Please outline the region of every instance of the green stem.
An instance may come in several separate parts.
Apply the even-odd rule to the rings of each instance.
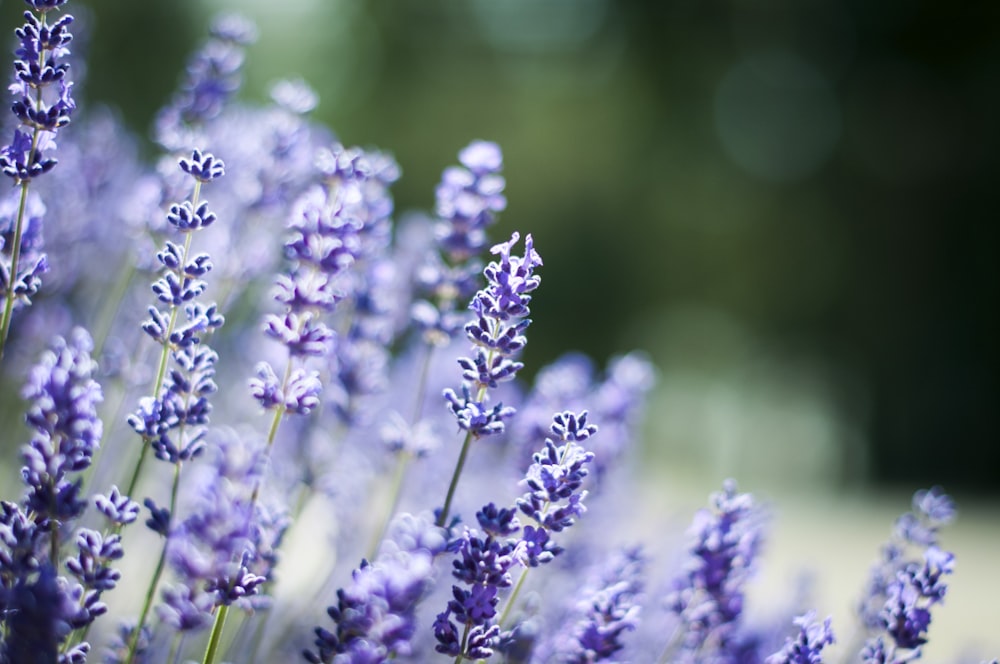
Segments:
[[[391,486],[391,497],[388,508],[381,517],[379,527],[374,530],[373,538],[368,551],[368,560],[372,560],[377,552],[377,548],[384,536],[392,517],[396,512],[400,502],[408,465],[413,455],[404,449],[400,451]],[[433,345],[426,344],[424,356],[416,389],[416,396],[414,404],[414,411],[411,418],[411,424],[416,425],[421,419],[429,370],[433,353]]]
[[[103,305],[99,316],[94,323],[94,357],[100,357],[111,331],[114,322],[117,318],[120,308],[136,270],[135,262],[129,262],[124,269],[119,272],[119,277],[113,287],[110,297],[104,299]]]
[[[269,430],[264,452],[265,459],[269,456],[278,432],[280,423],[285,413],[285,404],[281,403],[277,405]],[[292,358],[290,356],[285,369],[280,393],[284,394],[287,388],[292,368]],[[255,506],[261,490],[263,482],[263,477],[258,478],[253,490],[251,498],[251,509]]]
[[[11,322],[19,264],[25,212],[29,181],[21,181],[21,190],[17,217],[15,225],[10,269],[5,303],[2,320],[0,324],[0,359],[2,359],[5,350]],[[35,141],[37,140],[38,131],[36,128],[31,152],[29,156],[29,163],[33,158]]]
[[[391,488],[391,501],[387,509],[383,511],[377,527],[374,531],[367,553],[366,560],[372,561],[377,553],[378,546],[384,537],[392,516],[396,513],[400,500],[408,463],[412,457],[410,453],[405,450],[400,450],[393,476]]]
[[[516,584],[509,597],[497,624],[500,624],[501,630],[503,630],[510,613],[523,586],[530,570],[530,568],[525,568],[521,574]]]
[[[454,661],[454,664],[460,664],[464,659],[464,654],[468,643],[468,639],[471,629],[471,623],[467,622],[465,625],[461,642],[459,653]]]
[[[181,645],[184,638],[185,632],[178,631],[175,635],[171,643],[170,651],[167,658],[165,661],[171,664],[177,664],[180,656]]]
[[[471,431],[466,434],[447,493],[444,505],[435,524],[439,527],[444,527],[449,515],[451,505],[458,482],[463,470],[465,463],[473,437]]]
[[[223,631],[228,611],[228,605],[224,604],[218,608],[213,625],[212,630],[203,661],[203,664],[214,664],[215,659]]]
[[[165,566],[167,547],[167,540],[165,537],[154,574],[147,590],[142,609],[135,630],[130,641],[126,664],[133,664],[141,633],[150,609]],[[170,508],[171,520],[175,514],[179,485],[181,464],[178,462],[174,467],[174,476],[171,489]]]

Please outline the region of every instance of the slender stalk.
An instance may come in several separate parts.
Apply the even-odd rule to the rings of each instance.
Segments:
[[[391,500],[386,508],[382,513],[377,526],[372,532],[372,538],[367,551],[366,560],[373,560],[377,552],[379,545],[384,538],[388,525],[396,511],[400,500],[408,464],[413,457],[407,450],[400,450],[390,488]]]
[[[19,183],[21,188],[17,218],[15,224],[9,279],[2,319],[0,323],[0,359],[2,359],[5,351],[13,312],[13,305],[15,298],[15,288],[18,272],[27,196],[30,180],[24,180]],[[33,129],[32,138],[32,144],[27,159],[28,164],[33,164],[42,130],[37,126]],[[44,66],[47,50],[42,50],[38,55],[38,65],[40,69]],[[37,102],[41,105],[42,91],[39,87],[35,91]],[[46,16],[43,11],[39,19],[42,26],[46,26]]]
[[[525,568],[521,574],[515,586],[510,595],[498,621],[499,626],[503,629],[519,594],[524,585],[526,579],[531,568]]]
[[[437,527],[444,527],[449,515],[451,505],[457,486],[460,476],[461,476],[473,437],[471,431],[466,434],[447,493],[444,505],[436,521]]]
[[[468,639],[471,629],[471,623],[467,622],[465,625],[461,642],[460,651],[455,660],[454,659],[454,664],[460,664],[464,659],[464,654],[468,643]]]
[[[149,585],[135,630],[130,641],[129,648],[125,663],[130,664],[134,661],[140,636],[154,598],[165,567],[167,548],[167,542],[165,538],[153,577]],[[179,486],[181,463],[177,462],[174,468],[174,476],[171,489],[170,508],[171,520],[175,513]]]
[[[204,655],[203,664],[214,664],[225,623],[229,606],[224,604],[218,608],[209,641]]]
[[[170,651],[166,661],[172,664],[178,664],[181,654],[181,645],[184,639],[185,632],[178,631],[175,635],[171,643]]]
[[[135,262],[129,261],[124,269],[120,270],[118,278],[111,291],[111,296],[104,299],[100,314],[94,323],[94,356],[100,358],[114,323],[117,318],[122,303],[128,291],[129,286],[136,272]]]
[[[0,325],[0,359],[3,358],[10,327],[15,297],[15,286],[17,279],[21,248],[24,220],[29,182],[26,180],[21,182],[21,188],[17,219],[15,225],[10,269],[2,321]],[[29,159],[29,164],[33,158],[39,130],[36,129],[33,141],[33,145]]]
[[[377,548],[384,536],[392,517],[398,509],[408,467],[413,455],[404,449],[399,453],[391,487],[391,497],[386,510],[379,521],[380,525],[374,530],[373,539],[368,550],[368,559],[372,560],[377,552]],[[424,356],[416,389],[416,396],[414,404],[414,410],[410,423],[415,425],[421,419],[430,366],[433,354],[433,345],[426,343]]]
[[[268,457],[273,446],[282,419],[286,411],[284,403],[277,404],[268,433],[264,454]],[[292,358],[289,357],[285,370],[282,382],[281,391],[283,394],[287,388],[292,369]],[[256,505],[263,482],[263,477],[258,478],[253,490],[251,498],[251,506]]]
[[[152,393],[153,398],[158,399],[164,382],[171,347],[169,339],[175,328],[180,308],[172,306],[168,327],[164,334],[164,340]],[[139,479],[144,463],[148,455],[149,441],[144,438],[142,451],[134,469],[125,495],[132,496]],[[185,236],[181,266],[186,262],[190,251],[193,233],[187,232]],[[197,206],[200,192],[201,182],[196,181],[192,198],[192,205]],[[179,268],[183,272],[183,267]]]

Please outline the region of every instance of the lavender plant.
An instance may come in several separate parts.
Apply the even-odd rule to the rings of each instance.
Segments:
[[[25,24],[16,31],[14,138],[0,153],[0,166],[16,185],[0,202],[0,353],[38,358],[30,369],[4,359],[5,377],[22,383],[28,442],[22,446],[21,498],[0,503],[0,664],[112,662],[163,664],[185,661],[368,663],[395,661],[611,662],[821,662],[834,638],[832,623],[796,609],[779,615],[782,629],[765,633],[749,618],[747,587],[761,558],[766,526],[756,501],[729,479],[696,517],[674,566],[619,534],[642,407],[656,374],[641,353],[614,358],[602,377],[583,356],[569,353],[524,382],[521,361],[541,259],[531,234],[512,233],[483,261],[488,229],[506,206],[501,147],[489,141],[470,141],[436,187],[433,215],[396,225],[391,188],[401,171],[388,153],[349,147],[309,116],[318,98],[303,81],[281,81],[263,105],[240,99],[242,71],[257,28],[238,15],[219,18],[155,123],[154,135],[164,154],[152,165],[143,164],[111,113],[76,112],[67,71],[70,17],[60,13],[67,0],[26,0]],[[956,516],[952,499],[936,488],[918,492],[871,573],[857,612],[862,636],[848,646],[850,661],[900,664],[919,658],[956,562],[940,533]],[[60,133],[60,151],[73,164],[91,163],[91,181],[73,184],[85,169],[58,169],[36,188],[28,186],[54,167],[54,137],[74,115],[74,132]],[[127,249],[105,253],[100,276],[85,271],[111,232]],[[12,317],[34,297],[40,301],[17,335],[8,335]],[[66,272],[39,291],[49,264]],[[171,472],[150,472],[149,453]],[[42,252],[42,217],[53,240]],[[85,229],[99,216],[113,229]],[[644,515],[650,533],[667,530]]]

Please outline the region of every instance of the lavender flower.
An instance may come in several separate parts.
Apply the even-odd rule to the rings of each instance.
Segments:
[[[278,275],[274,290],[274,298],[286,307],[283,314],[270,314],[265,318],[264,327],[265,334],[286,346],[290,358],[322,357],[329,353],[335,335],[321,315],[331,313],[345,294],[341,288],[344,273],[353,263],[360,249],[359,231],[363,222],[348,213],[343,200],[350,192],[343,190],[331,191],[321,187],[313,187],[298,200],[291,216],[291,234],[285,245],[286,255],[293,261],[289,273]],[[293,390],[288,381],[293,375],[289,372],[282,384],[276,381],[276,372],[265,362],[257,366],[257,378],[251,382],[251,392],[263,407],[283,413],[289,394],[298,393],[312,400],[318,395],[318,375],[309,373],[299,366],[297,377],[301,385]],[[316,402],[303,407],[300,397],[291,412],[307,412]],[[352,170],[352,175],[363,176]]]
[[[799,633],[796,638],[787,638],[783,648],[766,659],[766,664],[822,664],[821,652],[825,646],[834,643],[834,636],[831,626],[831,619],[827,618],[823,623],[814,622],[815,612],[810,612],[795,618],[794,622],[800,629]]]
[[[0,170],[20,184],[51,170],[56,162],[45,151],[54,147],[53,139],[57,130],[67,125],[76,106],[71,94],[72,85],[67,76],[69,64],[59,61],[69,53],[68,44],[73,40],[68,28],[73,21],[73,16],[65,15],[52,23],[47,22],[47,12],[55,7],[40,3],[26,2],[39,16],[27,11],[23,15],[26,22],[15,31],[19,43],[14,64],[16,80],[10,89],[15,99],[11,109],[21,124],[14,132],[13,141],[0,151]]]
[[[705,657],[714,652],[722,656],[739,645],[739,622],[743,612],[744,586],[753,570],[762,539],[759,514],[750,495],[737,493],[736,482],[728,480],[721,491],[712,495],[712,510],[701,510],[696,516],[690,531],[692,537],[691,554],[683,574],[674,580],[673,589],[666,599],[667,608],[679,620],[678,635],[675,643],[668,644],[668,648],[677,648],[676,660],[693,661],[698,657]]]
[[[303,658],[312,664],[330,664],[334,662],[382,662],[411,653],[411,642],[416,630],[415,608],[426,589],[431,575],[431,557],[425,553],[400,553],[382,557],[374,563],[363,562],[352,574],[352,583],[337,592],[337,604],[328,608],[328,614],[337,627],[332,632],[321,627],[315,629],[315,649],[302,651]]]
[[[511,359],[527,344],[524,332],[530,323],[529,314],[530,293],[538,287],[541,279],[534,274],[534,269],[542,264],[541,258],[534,249],[531,234],[526,237],[523,256],[511,255],[513,247],[521,236],[515,231],[510,241],[496,245],[490,251],[500,259],[489,264],[484,272],[489,284],[477,293],[469,305],[476,318],[465,326],[466,335],[473,344],[474,357],[462,357],[459,361],[464,381],[461,398],[451,389],[444,390],[444,395],[460,427],[476,438],[504,431],[503,421],[513,414],[513,409],[500,407],[487,408],[484,401],[487,389],[513,379],[524,364]]]
[[[552,541],[549,533],[561,531],[570,526],[585,510],[583,502],[587,492],[579,490],[587,473],[585,466],[594,456],[578,445],[597,432],[597,427],[587,423],[587,414],[566,412],[554,415],[551,431],[564,445],[558,446],[550,439],[545,439],[546,448],[537,455],[525,478],[529,491],[517,501],[517,509],[536,523],[522,527],[513,508],[499,508],[493,503],[484,506],[476,515],[484,536],[466,528],[461,536],[449,544],[449,549],[457,554],[453,564],[452,576],[468,587],[452,586],[452,599],[437,617],[434,626],[437,651],[450,656],[477,659],[489,658],[502,639],[501,626],[495,620],[500,590],[512,586],[512,571],[516,566],[535,567],[552,561],[564,549]],[[517,598],[513,593],[508,599],[509,607]]]
[[[953,521],[956,514],[954,502],[939,486],[926,490],[917,491],[912,498],[912,511],[904,513],[896,521],[891,538],[882,548],[882,560],[871,570],[865,594],[858,608],[859,615],[864,626],[870,631],[881,630],[884,624],[882,613],[891,587],[896,584],[900,573],[919,561],[912,551],[924,552],[938,544],[938,531]]]
[[[428,299],[417,300],[412,309],[412,318],[424,332],[424,338],[430,343],[442,345],[455,336],[462,323],[462,317],[455,311],[456,303],[464,301],[474,293],[481,266],[477,259],[486,243],[485,229],[494,223],[496,214],[505,209],[506,201],[502,193],[506,182],[500,174],[502,166],[502,153],[496,144],[484,141],[475,141],[458,153],[463,167],[450,167],[445,170],[436,192],[438,219],[433,229],[441,255],[434,255],[421,266],[417,275],[418,283]]]
[[[931,620],[931,608],[943,601],[947,586],[943,577],[953,572],[954,555],[941,550],[935,546],[930,546],[924,551],[922,564],[910,562],[897,572],[896,579],[886,587],[886,600],[879,614],[880,630],[892,640],[887,642],[881,635],[867,640],[863,654],[866,662],[881,657],[886,662],[903,662],[920,658],[920,647],[927,642],[927,633]]]
[[[211,259],[204,253],[195,254],[190,250],[192,234],[212,224],[216,217],[208,208],[207,202],[199,201],[201,186],[222,177],[225,165],[212,154],[194,150],[190,157],[178,160],[179,169],[194,179],[194,191],[190,200],[171,206],[167,216],[168,224],[186,237],[182,246],[167,240],[157,257],[164,273],[152,284],[152,291],[165,311],[153,306],[148,309],[150,316],[142,325],[142,330],[164,347],[153,396],[142,398],[137,411],[127,421],[153,451],[158,459],[177,464],[197,457],[204,449],[203,439],[211,407],[209,398],[217,389],[214,379],[217,354],[203,342],[205,336],[223,325],[224,321],[215,304],[204,304],[198,301],[208,285],[202,278],[212,267]],[[135,471],[128,493],[134,490],[143,456]],[[167,372],[166,362],[168,353],[175,366]]]
[[[578,664],[587,664],[600,661],[617,661],[616,656],[625,646],[621,639],[636,628],[640,609],[641,577],[645,561],[638,548],[627,548],[616,553],[600,565],[596,575],[582,589],[568,620],[558,628],[551,631],[550,644],[540,644],[535,649],[533,661],[553,661]]]
[[[16,189],[4,196],[0,201],[0,295],[6,296],[12,292],[14,308],[30,304],[32,298],[41,286],[41,276],[50,270],[47,256],[43,249],[42,221],[46,208],[39,197],[35,192],[29,192],[21,226],[19,257],[16,266],[16,276],[12,272],[14,250],[18,228],[20,194]]]
[[[92,343],[88,333],[81,328],[75,328],[67,341],[59,336],[32,371],[22,395],[32,402],[25,419],[33,431],[31,442],[22,449],[25,465],[22,469],[22,477],[27,487],[25,502],[34,515],[35,522],[56,539],[60,526],[79,517],[87,505],[80,495],[81,480],[70,478],[70,473],[77,473],[89,467],[102,433],[102,425],[97,413],[97,406],[103,399],[100,387],[92,377],[96,367],[90,356]]]
[[[189,61],[185,78],[170,104],[161,110],[155,121],[157,140],[165,147],[171,150],[189,149],[200,140],[198,130],[207,122],[219,116],[226,103],[240,87],[242,82],[241,73],[245,58],[244,47],[256,40],[256,30],[253,24],[241,16],[230,14],[221,16],[215,20],[211,29],[211,38]]]
[[[77,609],[64,591],[52,566],[45,564],[33,580],[22,579],[6,593],[3,601],[5,617],[4,624],[6,628],[0,646],[0,661],[14,663],[27,662],[59,662],[59,646],[71,630],[70,622]]]
[[[524,481],[530,490],[517,503],[518,509],[538,524],[542,533],[546,531],[559,532],[573,524],[586,510],[582,503],[588,492],[580,489],[589,471],[586,466],[595,458],[593,454],[578,444],[587,440],[597,431],[597,427],[587,423],[587,411],[578,414],[570,412],[558,413],[553,417],[551,432],[564,445],[559,445],[551,439],[545,439],[545,449],[534,455],[534,462],[527,470]],[[528,560],[537,564],[537,559],[529,552],[536,547],[529,547]],[[542,536],[535,534],[533,545],[543,541]]]

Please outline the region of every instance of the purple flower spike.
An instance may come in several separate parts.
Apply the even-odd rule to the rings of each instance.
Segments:
[[[502,433],[504,429],[504,420],[514,413],[514,409],[497,406],[489,411],[481,400],[472,398],[473,392],[485,396],[487,388],[496,388],[500,382],[512,380],[523,365],[511,358],[526,345],[524,331],[530,323],[528,303],[532,297],[528,294],[539,286],[540,280],[532,271],[543,263],[534,248],[531,234],[526,237],[524,255],[519,257],[510,253],[520,237],[515,231],[510,241],[496,245],[491,251],[501,258],[491,263],[483,270],[489,285],[477,293],[469,305],[476,317],[465,326],[466,335],[473,345],[474,358],[463,357],[458,360],[464,380],[461,399],[452,389],[446,389],[443,394],[460,427],[478,437]]]
[[[680,621],[677,642],[682,657],[728,652],[737,640],[744,599],[744,585],[753,571],[762,539],[760,515],[750,495],[737,493],[736,482],[729,480],[724,483],[723,491],[713,494],[711,501],[712,509],[698,512],[690,531],[692,538],[690,559],[683,574],[673,581],[673,591],[666,597],[666,606]]]
[[[536,648],[534,661],[553,661],[581,664],[606,661],[622,661],[618,654],[625,648],[624,637],[638,626],[642,585],[642,576],[645,560],[638,548],[628,548],[615,553],[605,562],[600,563],[592,577],[582,588],[566,620]]]
[[[45,2],[41,0],[33,0],[26,3],[35,11],[44,16],[40,19],[28,10],[24,14],[25,23],[15,31],[18,41],[14,66],[16,82],[9,87],[15,98],[10,108],[21,125],[15,129],[11,143],[0,150],[0,170],[17,182],[30,180],[51,170],[57,161],[45,154],[55,146],[53,139],[57,131],[69,123],[76,106],[71,94],[73,83],[67,80],[69,65],[61,60],[69,54],[68,46],[73,39],[68,29],[74,18],[66,14],[50,24],[45,19],[44,14],[65,2]]]
[[[493,223],[496,215],[506,207],[506,200],[502,194],[505,184],[504,178],[499,173],[502,167],[502,153],[496,144],[483,141],[475,141],[460,152],[459,159],[465,168],[452,167],[446,170],[437,189],[437,213],[442,220],[436,230],[440,244],[453,262],[465,261],[478,254],[485,244],[484,229]]]
[[[411,318],[423,332],[427,343],[442,345],[455,336],[461,328],[461,318],[456,311],[457,303],[467,301],[477,289],[476,279],[482,267],[478,257],[487,244],[486,228],[495,222],[496,214],[504,209],[506,201],[502,194],[505,182],[500,173],[502,166],[502,154],[497,144],[476,140],[461,151],[459,157],[462,167],[451,167],[445,170],[436,192],[438,218],[433,229],[440,256],[436,253],[418,268],[417,277],[424,299],[416,300],[411,309]]]
[[[77,473],[89,467],[102,433],[102,425],[97,414],[97,406],[103,399],[100,387],[92,377],[97,365],[90,357],[92,342],[87,331],[76,327],[68,341],[59,336],[33,369],[22,395],[32,402],[25,419],[33,432],[32,441],[23,448],[24,466],[21,473],[27,487],[26,504],[36,515],[36,522],[45,523],[51,519],[55,525],[78,517],[87,505],[79,494],[80,480],[71,480],[67,473]]]
[[[881,645],[892,656],[896,649],[912,650],[912,658],[919,656],[919,646],[925,641],[932,606],[942,601],[946,585],[942,576],[952,573],[953,555],[938,547],[939,529],[954,520],[955,508],[953,500],[938,487],[927,490],[917,491],[912,500],[913,509],[897,519],[891,539],[882,549],[882,559],[871,571],[866,590],[858,609],[861,621],[873,636],[867,644],[876,650],[875,639],[880,639],[883,633],[890,637]]]
[[[328,608],[328,614],[336,626],[333,632],[321,627],[316,628],[315,650],[302,651],[303,658],[312,664],[328,664],[334,661],[357,662],[383,662],[410,654],[412,640],[416,632],[416,608],[432,577],[431,559],[429,555],[418,553],[401,553],[381,558],[371,565],[365,561],[353,572],[351,583],[337,592],[337,604]]]

